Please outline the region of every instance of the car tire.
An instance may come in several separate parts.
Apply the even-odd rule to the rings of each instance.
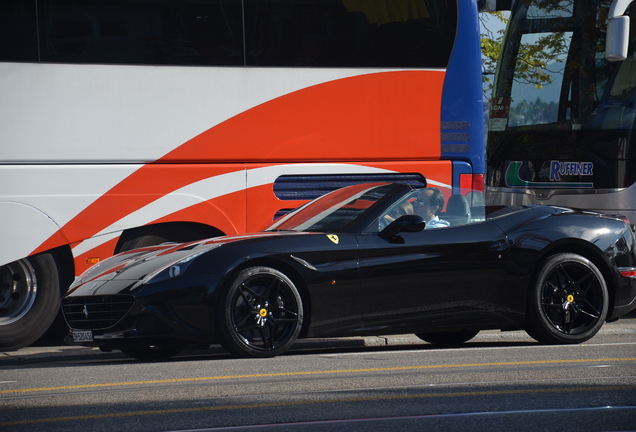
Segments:
[[[574,253],[560,253],[547,258],[541,263],[531,284],[528,299],[526,323],[526,330],[529,335],[541,343],[556,344],[568,344],[581,343],[590,339],[599,331],[607,316],[609,299],[606,282],[600,270],[587,258]]]
[[[60,279],[55,259],[51,253],[44,253],[13,262],[0,267],[0,351],[12,351],[29,345],[42,336],[51,325],[59,312],[61,302]]]
[[[232,280],[220,293],[217,312],[218,322],[217,327],[219,342],[228,352],[241,357],[271,357],[282,354],[292,346],[301,329],[303,321],[303,306],[301,297],[293,281],[277,269],[266,267],[252,267],[241,271]]]
[[[154,361],[165,360],[177,355],[181,352],[183,348],[179,346],[145,346],[147,347],[123,348],[120,350],[128,356],[144,361]]]
[[[437,345],[455,345],[463,343],[475,337],[479,332],[479,330],[460,330],[462,331],[448,332],[424,333],[419,333],[415,335],[425,341]]]

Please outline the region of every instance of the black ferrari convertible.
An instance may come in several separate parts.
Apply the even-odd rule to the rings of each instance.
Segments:
[[[524,330],[541,343],[580,343],[593,337],[602,325],[636,308],[636,263],[634,234],[629,224],[621,218],[557,207],[476,207],[477,196],[453,195],[446,201],[436,188],[416,189],[403,184],[360,184],[331,192],[276,221],[270,229],[256,234],[220,237],[182,244],[165,244],[121,253],[94,266],[75,281],[63,298],[63,312],[70,329],[69,342],[119,351],[140,359],[167,358],[187,347],[218,343],[237,356],[268,357],[284,353],[299,338],[412,333],[434,344],[456,344],[469,340],[482,329]]]

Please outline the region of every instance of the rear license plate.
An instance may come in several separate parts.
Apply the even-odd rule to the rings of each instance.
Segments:
[[[82,342],[92,342],[93,340],[93,334],[91,330],[86,330],[88,331],[72,331],[73,341],[77,343]]]

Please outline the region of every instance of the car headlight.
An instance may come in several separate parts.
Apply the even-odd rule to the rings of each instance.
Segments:
[[[154,283],[177,277],[184,273],[193,261],[197,257],[206,253],[215,248],[209,248],[190,255],[182,259],[148,275],[143,280],[142,284],[147,284]],[[217,247],[221,245],[216,245]]]

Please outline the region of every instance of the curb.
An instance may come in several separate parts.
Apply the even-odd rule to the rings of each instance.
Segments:
[[[0,353],[0,366],[25,365],[51,362],[68,361],[78,361],[132,359],[116,349],[111,352],[102,352],[98,348],[67,345],[60,346],[28,347],[12,352]],[[412,334],[403,336],[374,337],[331,338],[311,339],[303,339],[296,342],[288,352],[318,349],[336,349],[389,346],[423,344],[427,344]],[[209,349],[200,350],[185,350],[181,355],[191,356],[196,355],[230,355],[219,345],[211,345]]]
[[[63,345],[59,346],[28,347],[12,352],[0,353],[0,366],[14,366],[66,361],[82,361],[132,359],[119,351],[101,352],[98,348],[92,347],[70,346]],[[424,345],[430,345],[413,334],[405,335],[338,338],[300,339],[292,347],[289,352],[320,349],[351,349],[368,347]],[[499,330],[481,331],[471,342],[476,343],[501,341],[508,342],[537,343],[523,331],[500,332]],[[626,320],[628,325],[605,325],[598,334],[603,335],[636,335],[636,325],[631,324],[636,320]],[[212,345],[206,350],[185,350],[183,355],[189,356],[196,355],[230,355],[219,345]]]

